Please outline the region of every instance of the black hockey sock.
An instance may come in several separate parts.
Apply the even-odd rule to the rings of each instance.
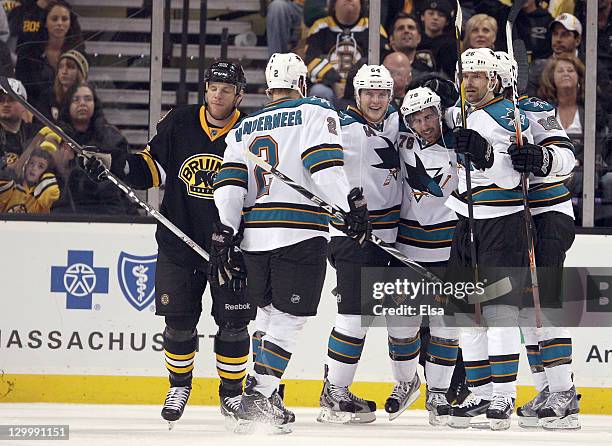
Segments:
[[[248,331],[246,327],[239,328],[220,328],[215,337],[214,345],[214,349],[216,356],[216,362],[217,372],[221,381],[219,392],[221,396],[235,396],[242,393],[242,385],[246,372],[246,367],[248,359],[250,346]]]
[[[192,373],[197,343],[197,332],[194,330],[175,330],[166,326],[163,342],[166,367],[169,373],[170,386],[190,386],[192,379]]]

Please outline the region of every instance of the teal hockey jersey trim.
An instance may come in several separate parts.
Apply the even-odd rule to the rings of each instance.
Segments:
[[[502,127],[510,132],[514,132],[514,109],[512,103],[505,99],[495,101],[481,108],[498,123]],[[521,118],[521,130],[526,131],[529,127],[529,122],[524,112],[519,109],[519,111]]]

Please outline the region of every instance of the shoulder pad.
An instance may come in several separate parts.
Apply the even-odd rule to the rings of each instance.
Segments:
[[[491,116],[500,126],[509,131],[514,132],[514,108],[512,103],[505,99],[490,104],[481,109]],[[524,131],[529,127],[529,122],[524,112],[519,109],[519,111],[521,118],[521,130]]]
[[[540,99],[536,97],[527,97],[529,98],[524,98],[520,100],[518,105],[521,110],[529,111],[531,112],[554,111],[555,107],[546,101]]]
[[[334,107],[328,100],[316,97],[303,97],[305,98],[295,99],[295,107],[303,104],[307,104],[319,106],[327,109],[336,111]]]

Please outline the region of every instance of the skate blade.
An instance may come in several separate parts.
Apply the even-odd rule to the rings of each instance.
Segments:
[[[509,429],[511,424],[511,420],[509,419],[489,419],[490,425],[490,429],[493,431],[505,430]]]
[[[448,422],[449,416],[447,415],[436,415],[431,411],[429,411],[429,424],[433,426],[443,426],[447,424]]]
[[[419,398],[420,394],[420,389],[417,389],[409,398],[404,406],[400,408],[397,412],[389,414],[389,421],[392,421],[396,419],[406,410]]]
[[[540,425],[543,429],[548,430],[577,430],[581,429],[581,426],[579,418],[577,414],[571,414],[561,418],[557,418],[553,417],[540,419]]]
[[[316,420],[321,423],[336,424],[361,424],[374,422],[376,418],[375,412],[367,413],[357,413],[334,411],[328,408],[322,408]]]
[[[523,428],[528,429],[540,428],[540,426],[537,416],[535,417],[518,416],[518,423],[519,427]]]
[[[449,416],[447,423],[448,426],[453,428],[460,429],[465,429],[470,427],[471,423],[470,424],[471,418],[472,417],[457,417]]]

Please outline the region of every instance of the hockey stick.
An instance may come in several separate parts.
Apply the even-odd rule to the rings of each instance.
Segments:
[[[117,187],[127,195],[129,199],[146,210],[149,214],[177,236],[203,258],[208,261],[209,257],[208,253],[159,212],[149,204],[139,198],[131,188],[110,172],[110,169],[105,169],[104,173],[109,180]],[[45,125],[62,137],[77,154],[89,158],[84,152],[83,147],[61,129],[33,106],[14,92],[5,76],[0,76],[0,86],[7,94],[20,103],[38,119]]]
[[[532,286],[532,293],[535,312],[536,324],[537,329],[542,327],[542,320],[537,272],[535,254],[534,234],[528,200],[528,178],[526,173],[521,173],[521,183],[525,224],[528,246],[529,267]],[[507,51],[510,58],[514,59],[513,43],[512,36],[512,29],[517,16],[526,0],[515,0],[510,10],[506,24],[506,35]],[[521,125],[521,118],[518,106],[518,72],[512,83],[512,98],[514,113],[514,123],[516,138],[516,143],[519,148],[523,145]]]
[[[466,152],[465,156],[466,194],[468,213],[468,227],[470,247],[471,266],[474,272],[475,283],[477,283],[479,277],[478,268],[477,249],[475,237],[474,220],[474,208],[472,192],[470,154]],[[461,118],[463,128],[467,128],[466,104],[465,91],[463,79],[461,43],[462,19],[462,12],[459,0],[457,0],[457,9],[455,22],[456,45],[458,62],[457,67],[457,74],[459,82]],[[481,308],[479,303],[475,303],[475,318],[477,323],[480,323]]]

